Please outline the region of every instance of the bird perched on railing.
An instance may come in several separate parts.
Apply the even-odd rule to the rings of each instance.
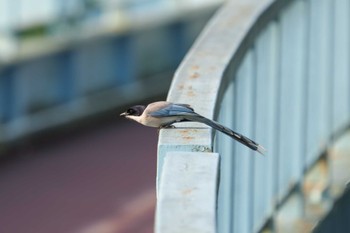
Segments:
[[[187,104],[177,104],[164,101],[158,101],[160,102],[155,102],[148,105],[147,106],[141,105],[132,106],[120,115],[149,127],[166,128],[175,127],[171,124],[181,122],[198,122],[203,123],[229,136],[253,150],[258,152],[264,154],[265,150],[262,146],[250,139],[220,124],[214,121],[204,117],[198,114]]]

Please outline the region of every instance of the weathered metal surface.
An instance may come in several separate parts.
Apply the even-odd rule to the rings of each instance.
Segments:
[[[205,148],[216,151],[221,155],[220,182],[218,192],[218,232],[223,233],[239,232],[246,233],[261,231],[272,232],[310,232],[318,221],[329,211],[336,197],[333,193],[342,193],[345,184],[332,186],[333,169],[341,169],[333,167],[330,145],[344,130],[349,123],[349,70],[345,64],[349,64],[349,28],[346,24],[350,16],[349,2],[344,1],[288,0],[282,1],[254,3],[256,8],[251,3],[235,1],[226,4],[209,23],[176,72],[168,97],[168,101],[181,102],[191,104],[199,113],[211,118],[218,117],[219,121],[252,138],[267,147],[267,157],[258,157],[245,148],[221,135],[216,135],[216,140],[211,141],[211,131],[206,128],[208,135]],[[173,138],[172,147],[161,147],[158,160],[169,150],[190,150],[197,145],[203,145],[205,133],[198,131],[198,124],[188,124],[192,144],[182,144],[187,134],[181,136],[178,131],[165,131],[159,140],[159,146],[163,145],[163,140]]]
[[[192,105],[198,112],[208,117],[214,117],[219,91],[223,74],[233,56],[256,20],[271,1],[261,1],[257,2],[241,1],[230,1],[225,5],[207,25],[176,71],[167,99],[174,102],[185,102]]]
[[[349,207],[350,201],[350,191],[349,187],[350,175],[350,132],[348,129],[345,134],[330,147],[328,159],[329,161],[329,176],[327,180],[329,184],[328,191],[320,198],[320,202],[315,204],[321,205],[323,203],[328,201],[329,209],[326,213],[326,216],[322,216],[321,221],[319,221],[313,232],[318,233],[322,233],[333,232],[337,233],[348,232],[350,231],[350,211]]]
[[[210,118],[214,118],[219,98],[222,94],[220,90],[223,84],[222,78],[233,56],[239,48],[255,21],[272,1],[247,2],[239,1],[231,1],[226,4],[208,24],[177,70],[174,77],[169,91],[167,100],[172,102],[185,103],[190,104],[198,113]],[[200,124],[193,123],[177,124],[176,127],[187,127],[183,129],[161,130],[158,147],[158,175],[157,179],[158,185],[158,197],[167,190],[160,191],[158,182],[162,183],[163,162],[167,152],[176,151],[213,151],[213,140],[214,136],[212,130]],[[228,198],[229,190],[228,188],[224,195]],[[169,228],[175,223],[167,222]],[[230,222],[226,217],[225,223]],[[166,210],[171,213],[171,209]],[[239,53],[237,57],[242,56]]]
[[[179,128],[173,129],[164,129],[160,130],[159,137],[162,140],[159,140],[158,145],[157,174],[157,188],[160,181],[163,167],[164,158],[169,151],[174,152],[178,151],[201,152],[212,152],[212,136],[211,129],[202,127],[197,124],[199,126],[196,128],[181,128],[177,126]]]
[[[164,159],[163,170],[161,174],[162,177],[158,189],[158,194],[156,222],[156,232],[161,233],[216,233],[216,197],[218,178],[219,155],[215,153],[195,152],[168,152]]]

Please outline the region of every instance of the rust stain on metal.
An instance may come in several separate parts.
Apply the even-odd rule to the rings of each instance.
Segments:
[[[312,221],[308,221],[304,219],[297,219],[296,222],[297,229],[299,229],[301,230],[297,232],[311,232],[314,226],[314,223]]]
[[[184,195],[190,195],[193,191],[197,189],[198,188],[188,188],[182,191],[183,196]]]
[[[198,70],[199,69],[199,65],[195,65],[193,66],[192,67],[193,70]]]
[[[187,96],[191,97],[195,96],[195,92],[193,90],[192,86],[190,86],[188,87]]]
[[[195,96],[195,92],[191,90],[190,89],[187,93],[188,96],[191,97]]]
[[[181,137],[185,140],[191,140],[195,139],[195,137],[187,135],[189,134],[189,130],[185,129],[186,130],[180,130]],[[196,131],[193,129],[191,129],[191,131]]]
[[[198,72],[194,72],[194,73],[190,75],[191,80],[192,79],[195,79],[200,77],[200,74]]]
[[[327,161],[324,159],[320,159],[322,160],[318,161],[314,168],[313,168],[307,173],[304,181],[304,185],[303,189],[306,196],[310,199],[316,201],[320,201],[318,197],[321,197],[323,192],[326,190],[328,183],[329,169]]]
[[[179,131],[182,136],[189,133],[189,130],[187,129],[183,129],[185,130],[181,130]]]
[[[223,28],[230,27],[234,27],[240,24],[242,21],[243,20],[247,19],[251,14],[252,16],[253,9],[254,11],[255,6],[251,5],[246,5],[248,6],[242,6],[240,7],[240,11],[235,14],[229,18],[229,19],[224,22],[225,24]]]
[[[193,140],[194,138],[195,137],[187,136],[183,136],[183,139],[188,140]]]

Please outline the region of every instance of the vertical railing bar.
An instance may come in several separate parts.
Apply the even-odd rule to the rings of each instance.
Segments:
[[[64,102],[70,102],[76,94],[75,86],[77,81],[75,79],[74,70],[73,66],[75,65],[73,59],[72,60],[73,52],[71,51],[64,51],[59,56],[61,61],[60,62],[62,75],[60,76],[62,77],[60,81],[61,82],[60,93],[60,97],[63,103]]]
[[[276,128],[275,137],[276,145],[275,152],[277,156],[276,157],[276,173],[277,171],[276,178],[276,194],[278,194],[279,190],[278,177],[279,171],[278,166],[279,168],[279,159],[280,155],[278,154],[279,150],[280,132],[279,128],[280,124],[280,114],[279,114],[281,110],[280,102],[281,104],[280,98],[276,98],[276,116],[277,114],[276,121],[276,125],[275,130]],[[281,53],[282,49],[281,50],[282,43],[282,39],[281,32],[282,34],[280,16],[279,15],[276,21],[277,37],[278,35],[277,42],[278,44],[276,45],[277,49],[278,62],[277,69],[277,73],[279,78],[275,81],[277,81],[276,89],[277,87],[277,96],[280,97],[281,95],[281,78],[280,80],[281,74],[281,63],[280,63],[282,55]]]
[[[252,74],[252,96],[251,110],[252,116],[250,120],[251,120],[251,134],[254,139],[254,141],[257,134],[256,129],[256,125],[257,116],[256,118],[257,98],[257,53],[255,45],[253,44],[250,50],[251,50],[252,56],[252,65],[253,69]],[[253,151],[250,151],[250,156],[252,156],[252,159],[250,161],[251,175],[250,180],[251,178],[250,186],[251,192],[250,192],[252,203],[250,207],[252,209],[250,210],[252,222],[250,231],[253,232],[253,231],[256,227],[255,210],[255,204],[256,206],[254,195],[255,197],[255,181],[256,183],[255,176],[255,156],[260,156],[254,153],[257,153]]]
[[[302,205],[305,206],[305,201],[302,194],[304,183],[304,176],[305,172],[304,172],[307,159],[306,153],[307,151],[307,139],[308,141],[307,132],[307,121],[308,113],[307,108],[308,110],[309,101],[307,100],[308,96],[308,83],[309,71],[308,66],[309,68],[310,34],[310,4],[308,0],[301,0],[304,4],[305,10],[305,16],[304,21],[305,19],[306,29],[304,47],[304,55],[305,57],[304,62],[306,63],[304,67],[303,76],[304,83],[302,92],[304,97],[304,102],[303,106],[301,128],[300,132],[301,132],[300,138],[301,142],[301,159],[299,160],[301,168],[302,168],[301,173],[301,179],[299,183],[299,187]],[[305,214],[305,208],[302,208],[301,213],[303,217]]]
[[[234,158],[232,147],[234,143],[232,139],[218,132],[216,136],[217,143],[215,144],[217,148],[215,149],[220,151],[220,166],[221,170],[220,173],[221,175],[219,189],[219,198],[221,201],[218,206],[219,213],[217,216],[218,230],[223,233],[228,233],[232,232],[232,226],[233,198],[232,200],[233,192],[233,176],[234,170],[232,165]],[[231,108],[233,101],[233,83],[231,82],[229,87],[226,90],[226,92],[222,101],[222,105],[226,107],[220,109],[219,121],[231,128],[233,120],[234,113]]]
[[[274,180],[275,176],[274,174],[275,162],[276,162],[274,158],[276,154],[274,150],[275,145],[274,138],[274,121],[275,117],[274,108],[275,108],[274,104],[276,97],[276,91],[275,84],[277,78],[276,67],[277,58],[276,47],[275,41],[277,40],[276,27],[276,22],[272,21],[268,29],[268,35],[267,40],[269,45],[268,46],[269,50],[268,53],[271,54],[268,68],[267,75],[271,77],[265,77],[271,81],[267,82],[272,86],[269,90],[273,93],[267,99],[270,106],[269,109],[270,112],[266,115],[274,119],[269,122],[268,134],[269,134],[267,149],[268,164],[269,170],[267,178],[269,181],[269,196],[267,197],[269,200],[269,211],[264,213],[265,215],[274,213],[274,202],[271,198],[274,196],[275,190],[274,191],[275,185]],[[271,217],[270,223],[271,231],[273,228],[273,221]]]
[[[265,85],[271,85],[270,88],[266,87],[263,88],[259,86],[256,88],[262,88],[260,93],[264,93],[265,89],[266,88],[271,92],[266,98],[265,103],[269,105],[268,110],[269,112],[264,114],[269,119],[268,130],[267,134],[268,138],[263,145],[266,146],[267,152],[266,157],[262,159],[266,160],[269,171],[267,171],[267,177],[269,184],[268,196],[266,196],[269,205],[268,209],[264,209],[263,218],[265,219],[269,219],[269,224],[261,227],[269,227],[272,231],[273,227],[273,220],[272,216],[274,212],[275,205],[274,204],[275,202],[273,198],[276,194],[275,183],[275,173],[276,169],[274,156],[276,156],[275,149],[276,145],[275,144],[275,110],[276,106],[275,105],[277,93],[276,81],[278,77],[277,76],[277,61],[278,59],[277,54],[276,41],[278,40],[277,29],[277,25],[275,21],[272,21],[267,29],[267,34],[265,39],[268,44],[268,49],[267,53],[270,54],[269,59],[268,66],[266,72],[267,77],[264,77],[258,73],[261,79],[262,78],[269,83]],[[262,80],[257,80],[257,84],[261,84]],[[259,107],[263,110],[267,110],[263,107]],[[262,55],[259,59],[263,59]],[[264,135],[260,133],[260,137]],[[263,124],[265,122],[259,122]],[[259,126],[263,128],[265,126]],[[258,62],[262,63],[260,60]],[[259,45],[262,46],[263,44]]]
[[[255,158],[254,159],[255,154],[253,154],[253,151],[249,150],[246,156],[250,156],[248,161],[249,171],[250,169],[249,178],[249,192],[251,203],[249,207],[248,216],[249,214],[249,232],[253,232],[254,226],[255,226],[254,211],[254,184],[255,166],[254,162]],[[251,84],[250,91],[251,99],[249,105],[250,103],[250,108],[249,112],[251,115],[249,120],[250,122],[250,128],[248,132],[247,130],[247,134],[249,131],[250,137],[253,137],[255,132],[254,127],[255,129],[255,122],[254,124],[255,119],[254,108],[255,108],[254,103],[255,94],[254,96],[255,89],[255,85],[254,84],[256,80],[255,77],[256,69],[252,69],[251,74],[249,71],[250,86]],[[255,68],[256,59],[255,56],[255,49],[253,44],[248,50],[251,55],[249,66],[251,68]]]
[[[333,119],[334,119],[333,114],[334,109],[333,107],[334,95],[334,91],[335,82],[333,77],[335,64],[335,59],[333,59],[335,52],[335,44],[334,46],[335,38],[335,1],[330,1],[330,7],[328,10],[330,15],[329,19],[330,21],[327,26],[330,27],[329,39],[328,44],[329,56],[328,61],[330,67],[328,71],[328,84],[329,98],[327,106],[329,115],[327,124],[328,130],[328,140],[325,153],[324,159],[326,164],[328,168],[327,173],[327,183],[326,192],[329,194],[331,183],[332,166],[331,166],[329,157],[330,155],[328,149],[331,145],[330,145],[334,139],[333,128],[334,130]],[[319,158],[322,159],[322,156]]]
[[[310,56],[311,46],[311,37],[312,11],[312,7],[310,1],[306,0],[303,0],[306,2],[307,8],[307,15],[308,21],[307,28],[308,26],[307,41],[307,61],[306,59],[307,64],[305,72],[305,80],[304,91],[305,95],[304,116],[306,120],[304,122],[304,132],[305,138],[304,143],[305,147],[304,149],[303,172],[303,176],[301,177],[305,178],[305,177],[308,158],[307,152],[308,154],[308,146],[310,138],[310,132],[308,127],[307,127],[309,115],[310,102],[309,98],[310,98],[309,88],[310,84],[310,79],[311,73],[310,66],[311,54]],[[304,179],[301,181],[304,182]]]
[[[15,86],[14,79],[14,72],[15,68],[13,67],[7,68],[9,69],[4,70],[5,75],[2,77],[0,77],[1,78],[0,82],[4,85],[3,93],[0,93],[0,95],[3,99],[2,104],[3,112],[4,121],[7,122],[11,120],[15,117],[15,107],[16,101],[14,91],[14,84]]]
[[[282,54],[281,53],[281,45],[282,47],[281,38],[281,30],[280,15],[277,15],[275,20],[276,26],[276,37],[277,35],[276,44],[276,55],[277,59],[276,66],[276,73],[278,78],[276,79],[277,85],[276,83],[275,88],[277,88],[276,93],[277,99],[276,97],[276,102],[275,106],[276,106],[275,112],[276,116],[275,129],[274,136],[275,134],[275,145],[273,149],[276,156],[275,157],[276,160],[274,166],[275,164],[275,176],[274,183],[275,195],[274,200],[275,198],[274,209],[274,213],[272,218],[272,222],[273,232],[276,232],[276,224],[275,220],[277,212],[279,188],[279,159],[280,161],[279,154],[279,144],[280,140],[279,137],[280,133],[279,129],[280,121],[280,116],[279,114],[280,110],[280,106],[281,86],[281,82],[280,78],[281,72],[281,62],[280,64]]]
[[[230,189],[229,191],[232,197],[231,200],[231,202],[229,203],[231,207],[230,210],[230,214],[231,220],[233,217],[233,210],[232,206],[234,205],[234,188],[235,172],[234,174],[235,169],[231,172],[231,180]],[[235,143],[231,143],[230,146],[230,156],[232,157],[230,161],[231,163],[231,168],[235,168],[236,162],[235,161]],[[234,93],[235,87],[233,80],[231,83],[232,86],[230,90],[231,90],[230,99],[229,104],[230,102],[232,106],[231,106],[233,110],[235,107],[235,91]],[[230,119],[231,125],[232,127],[234,123],[234,113],[230,114],[231,115],[229,116],[233,118]],[[230,225],[229,227],[231,233],[233,230],[233,221],[230,221]]]
[[[347,94],[348,92],[348,98],[350,104],[350,82],[348,82],[348,90]],[[350,20],[350,4],[348,4],[348,20]],[[348,114],[350,117],[350,105],[348,105]],[[349,48],[347,52],[348,52],[349,57],[350,59],[350,45]],[[350,24],[348,24],[348,29],[350,34]]]
[[[244,233],[245,232],[251,232],[252,227],[251,210],[251,188],[252,176],[251,163],[252,158],[249,150],[241,145],[237,145],[235,152],[237,153],[236,159],[237,163],[236,172],[238,179],[235,179],[236,183],[235,187],[239,188],[235,201],[234,209],[239,212],[234,213],[236,220],[236,226],[234,230]],[[250,49],[244,57],[241,68],[237,72],[237,76],[235,88],[236,96],[236,125],[235,129],[251,137],[250,133],[252,129],[251,130],[250,118],[252,113],[251,110],[252,85],[251,87],[252,79],[252,55]],[[240,210],[239,208],[245,208]]]
[[[235,151],[236,147],[236,143],[232,143],[231,148],[230,146],[231,151],[230,153],[233,158],[231,161],[232,163],[231,168],[232,166],[233,170],[231,174],[232,176],[231,183],[232,181],[230,193],[231,192],[232,193],[232,197],[230,205],[231,206],[231,210],[230,215],[232,220],[230,224],[230,229],[232,233],[234,229],[234,208],[233,208],[235,197],[234,198],[235,192],[235,182],[236,176],[235,178],[236,165],[237,165],[235,157],[236,156]],[[232,103],[232,109],[235,109],[236,107],[236,97],[235,86],[236,86],[234,81],[233,80],[231,85],[233,85],[232,90],[233,94],[232,92],[231,98],[232,98],[230,102]],[[235,129],[235,118],[233,119],[231,119],[233,129],[234,127]],[[232,114],[232,117],[234,117],[234,114]]]
[[[115,84],[116,86],[128,83],[135,81],[136,78],[140,71],[138,70],[140,69],[135,52],[136,48],[135,47],[135,38],[131,35],[122,35],[114,39],[115,53],[116,66],[114,71],[115,75]]]
[[[235,143],[233,143],[232,148],[233,153],[232,153],[234,157],[232,167],[233,167],[232,176],[233,177],[232,182],[232,190],[233,194],[232,198],[233,200],[232,204],[232,208],[234,211],[234,206],[236,198],[235,191],[236,171],[237,164],[236,157],[236,150],[237,144]],[[237,80],[237,73],[235,73],[235,77],[233,79],[233,109],[237,109],[237,86],[235,80]],[[237,219],[235,219],[235,215],[236,216],[234,212],[232,212],[232,219],[231,228],[233,233],[235,225],[236,223],[237,225]],[[235,118],[234,117],[232,127],[233,125],[233,129],[236,129],[237,127],[237,118]]]
[[[307,130],[306,134],[307,138],[306,141],[307,143],[305,156],[306,156],[305,164],[304,169],[304,174],[307,166],[309,162],[313,156],[313,152],[310,148],[312,147],[314,142],[313,137],[315,134],[314,130],[316,123],[319,124],[319,119],[314,119],[315,122],[310,121],[311,117],[318,114],[313,112],[315,111],[311,111],[311,109],[320,108],[317,106],[313,106],[313,102],[315,94],[315,88],[312,86],[319,85],[319,82],[313,83],[314,76],[318,75],[315,70],[315,62],[316,56],[315,54],[319,51],[315,51],[315,43],[322,43],[319,41],[313,41],[315,36],[314,34],[320,30],[317,26],[317,22],[315,18],[318,16],[315,8],[317,8],[317,2],[315,5],[314,1],[309,1],[309,18],[310,22],[309,45],[309,61],[307,78],[307,88],[308,86],[307,95],[307,104],[306,102],[307,107],[306,111],[307,121],[306,126]],[[321,127],[318,125],[316,126],[319,128]]]
[[[266,226],[265,222],[272,212],[271,207],[272,183],[273,175],[271,175],[271,164],[274,160],[270,150],[272,142],[271,141],[271,128],[272,130],[271,122],[274,122],[273,117],[271,114],[271,105],[274,99],[275,98],[271,98],[271,94],[275,94],[271,90],[272,83],[271,82],[272,76],[275,76],[271,70],[274,59],[272,46],[274,38],[272,36],[272,26],[270,23],[261,33],[258,37],[255,46],[256,69],[255,73],[256,79],[256,97],[254,98],[256,102],[255,109],[255,133],[254,138],[267,149],[266,156],[255,155],[255,173],[254,190],[256,190],[254,201],[255,217],[256,227],[255,225],[254,232]]]
[[[280,17],[281,33],[281,62],[280,66],[281,72],[279,78],[281,79],[280,84],[280,109],[279,113],[280,117],[279,134],[281,139],[279,143],[279,152],[280,156],[279,163],[279,196],[278,194],[279,202],[289,189],[288,181],[293,181],[293,169],[297,158],[294,156],[299,146],[295,139],[297,130],[295,126],[299,123],[299,115],[300,109],[297,108],[297,102],[300,98],[298,84],[299,79],[296,75],[300,72],[300,61],[303,59],[295,57],[300,53],[298,47],[300,44],[300,32],[302,27],[295,27],[299,19],[292,20],[296,13],[297,9],[299,12],[297,1],[293,5],[283,11]],[[294,45],[292,49],[290,45],[292,42]],[[295,98],[291,98],[289,97],[295,94]],[[289,159],[285,159],[287,155]]]
[[[234,98],[233,102],[234,104],[234,108],[236,111],[238,107],[237,104],[238,100],[237,95],[238,92],[237,91],[238,85],[236,84],[237,76],[237,72],[233,80],[234,84],[233,90],[234,88]],[[234,153],[235,155],[233,165],[234,165],[233,174],[233,191],[235,190],[236,184],[236,173],[237,169],[236,168],[237,164],[236,159],[237,161],[236,153]],[[237,225],[237,221],[235,213],[233,213],[233,217],[232,226],[233,232],[235,228],[235,225]],[[234,129],[237,128],[237,118],[233,119],[233,125]],[[233,204],[235,204],[235,201],[237,197],[237,195],[234,195],[233,198]],[[236,144],[234,144],[233,147],[232,146],[234,152],[236,152]],[[231,207],[234,208],[234,206]]]
[[[330,53],[329,51],[330,57],[329,59],[330,65],[328,82],[330,94],[329,95],[328,107],[330,116],[329,117],[328,127],[330,138],[331,136],[330,141],[333,141],[333,134],[332,132],[334,127],[333,122],[334,117],[333,116],[333,109],[332,107],[334,99],[334,78],[332,78],[332,74],[334,74],[335,60],[336,59],[331,59],[334,57],[335,51],[335,47],[334,43],[335,39],[335,1],[330,1],[330,10],[329,8],[330,14],[330,20],[329,25],[331,33],[330,34],[329,47]]]
[[[350,86],[350,82],[348,82],[348,92],[347,90],[348,96],[348,100],[349,102],[347,102],[350,103]],[[348,22],[350,19],[350,4],[348,4],[348,9],[347,18]],[[348,116],[350,116],[350,105],[348,104],[348,105],[347,108],[348,106],[347,112],[348,110]],[[348,46],[348,56],[350,59],[350,46]],[[348,26],[348,34],[350,34],[350,23]],[[350,35],[348,35],[348,40],[350,37]],[[347,73],[350,74],[350,72]],[[349,67],[348,70],[349,72]]]

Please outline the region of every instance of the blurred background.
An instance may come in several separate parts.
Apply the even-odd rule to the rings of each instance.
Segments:
[[[58,233],[77,232],[81,233],[152,232],[154,218],[157,130],[140,126],[125,120],[119,119],[118,115],[129,105],[146,103],[153,100],[165,99],[174,71],[204,25],[220,5],[223,0],[0,0],[0,233]]]

